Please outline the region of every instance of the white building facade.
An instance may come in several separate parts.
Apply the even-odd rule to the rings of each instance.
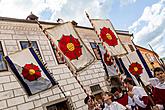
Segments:
[[[0,109],[7,110],[26,110],[30,109],[39,110],[55,110],[62,107],[66,109],[83,110],[87,110],[87,106],[84,103],[84,99],[86,95],[80,85],[76,80],[73,75],[64,63],[58,53],[54,51],[49,41],[39,27],[35,21],[24,20],[22,19],[5,18],[1,17],[0,20],[0,52],[1,56],[0,61]],[[29,97],[19,81],[15,76],[8,66],[4,61],[2,57],[23,49],[27,47],[29,39],[32,43],[32,46],[39,52],[44,62],[46,62],[49,69],[53,74],[52,75],[56,81],[57,81],[67,97],[66,99],[57,85],[51,88],[37,94],[33,95]],[[98,94],[102,91],[107,91],[107,84],[105,80],[105,72],[102,64],[97,53],[97,49],[95,49],[95,42],[99,42],[97,37],[93,30],[89,28],[75,26],[77,31],[84,42],[96,58],[94,63],[78,74],[78,78],[88,93]],[[57,24],[55,23],[41,22],[42,27],[49,27]]]

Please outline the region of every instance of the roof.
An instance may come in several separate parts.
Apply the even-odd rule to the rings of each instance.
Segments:
[[[30,23],[36,23],[36,21],[32,20],[20,19],[16,18],[4,17],[0,17],[0,21],[4,21],[15,22]],[[121,30],[116,30],[116,33],[119,34],[124,35],[128,35],[132,36],[134,34],[130,34],[129,31]],[[50,22],[44,21],[38,21],[42,24],[46,24],[57,25],[61,23]],[[158,54],[150,50],[140,46],[136,45],[137,48],[141,48],[151,52],[158,56]],[[77,26],[76,24],[76,27],[81,28],[87,29],[94,30],[93,28],[89,27],[81,26]]]
[[[0,21],[4,21],[15,22],[30,23],[35,23],[37,22],[33,20],[21,19],[16,18],[4,17],[0,17]],[[57,25],[61,23],[50,22],[44,21],[38,21],[42,24],[44,24]],[[93,28],[89,27],[81,26],[77,26],[75,27],[81,28],[93,30]]]
[[[14,18],[4,17],[0,17],[0,21],[7,21],[12,22],[16,22],[29,23],[36,23],[36,21],[32,20],[20,19]],[[60,23],[49,22],[43,21],[38,21],[42,24],[52,24],[56,25]]]
[[[37,22],[33,20],[21,19],[16,18],[4,17],[0,17],[0,21],[4,21],[15,22],[30,23],[35,23]],[[133,34],[129,34],[129,31],[117,30],[116,31],[117,34],[126,35],[130,35],[130,36]],[[38,21],[42,24],[44,24],[57,25],[61,23],[50,22],[44,21]],[[87,29],[94,30],[92,27],[78,26],[77,24],[76,27],[81,28]]]
[[[148,51],[152,53],[154,53],[158,58],[158,54],[155,52],[146,48],[142,47],[138,45],[134,45],[138,48],[140,48]]]

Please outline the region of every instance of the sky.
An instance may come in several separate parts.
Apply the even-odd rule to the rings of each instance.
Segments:
[[[85,14],[85,10],[89,14],[91,18],[108,19],[110,19],[116,30],[124,30],[128,31],[134,35],[134,40],[135,44],[142,46],[146,48],[150,49],[148,44],[150,44],[155,52],[161,57],[165,57],[165,0],[0,0],[0,16],[4,17],[8,17],[24,19],[32,12],[39,17],[39,20],[46,21],[56,22],[56,21],[59,17],[65,21],[70,21],[75,20],[78,24],[78,25],[91,27],[91,26]]]

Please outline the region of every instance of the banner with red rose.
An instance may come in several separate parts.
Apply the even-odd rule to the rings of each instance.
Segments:
[[[126,56],[121,57],[121,59],[124,65],[129,72],[131,74],[135,76],[141,76],[141,79],[144,81],[148,81],[149,79],[149,75],[147,71],[146,72],[146,68],[143,64],[137,53],[138,50],[134,51],[130,53]]]
[[[44,67],[43,63],[42,63],[33,49],[34,48],[27,48],[25,49],[20,51],[9,55],[5,57],[5,58],[11,69],[16,76],[20,83],[21,83],[28,94],[29,95],[31,95],[40,92],[49,88],[58,83],[51,77],[51,76],[48,70]],[[25,57],[26,55],[26,59]]]
[[[78,34],[74,28],[74,27],[71,22],[67,22],[53,27],[47,28],[46,31],[51,39],[51,40],[55,45],[59,51],[63,56],[65,58],[66,62],[71,70],[75,73],[78,72],[91,64],[94,60],[94,56],[92,54],[83,42]]]
[[[129,71],[132,75],[136,76],[140,76],[141,73],[142,75],[143,70],[142,66],[140,66],[142,65],[137,62],[133,62],[133,64],[132,62],[130,66],[129,64]]]
[[[116,72],[116,69],[117,67],[119,70],[119,68],[116,64],[116,68],[114,66],[112,59],[112,56],[109,56],[102,45],[100,44],[98,44],[99,49],[101,56],[103,64],[104,62],[105,68],[109,76],[115,76],[119,74]]]
[[[127,53],[123,46],[122,45],[118,37],[112,24],[109,20],[99,19],[90,19],[92,25],[96,32],[99,36],[99,37],[103,42],[103,43],[106,48],[111,54],[111,56],[113,56],[125,54]]]

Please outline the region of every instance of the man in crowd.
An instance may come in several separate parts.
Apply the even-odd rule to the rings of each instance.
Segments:
[[[155,87],[153,91],[153,95],[155,103],[156,103],[156,107],[160,108],[158,109],[161,110],[165,110],[165,72],[162,68],[158,67],[154,69],[154,76],[159,79],[159,84],[156,86]]]
[[[149,100],[148,96],[145,91],[142,87],[135,86],[132,84],[134,84],[132,79],[131,78],[128,78],[124,79],[124,84],[126,87],[127,89],[128,87],[128,94],[132,99],[138,107],[139,110],[151,110],[150,105],[149,107],[150,103],[149,105]]]
[[[165,73],[163,69],[159,67],[158,67],[154,69],[154,76],[159,79],[159,81],[161,84],[164,83],[165,79]]]

